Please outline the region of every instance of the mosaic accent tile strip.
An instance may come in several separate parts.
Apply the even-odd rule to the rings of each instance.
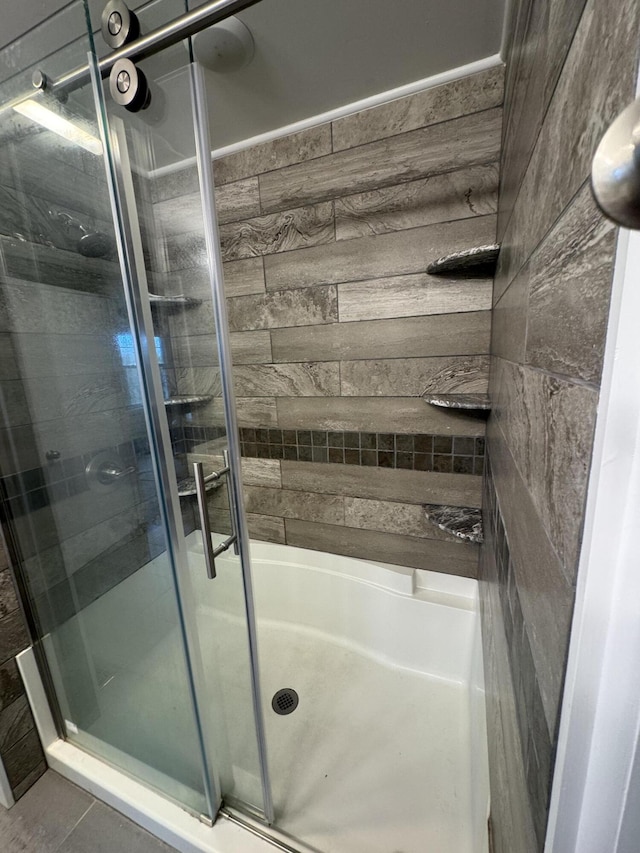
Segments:
[[[484,439],[464,436],[448,436],[424,434],[407,434],[241,428],[240,433],[242,455],[247,457],[322,462],[450,473],[460,473],[482,475],[484,468]]]

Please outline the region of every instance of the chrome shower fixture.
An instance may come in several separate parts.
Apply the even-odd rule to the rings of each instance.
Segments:
[[[112,238],[108,235],[98,231],[94,232],[89,231],[76,219],[69,214],[64,212],[60,212],[54,213],[50,211],[50,214],[62,222],[67,231],[75,230],[79,231],[81,235],[76,245],[78,252],[84,256],[96,258],[105,256],[112,252],[115,244]]]
[[[132,12],[122,0],[109,0],[103,10],[101,18],[101,30],[104,40],[110,48],[117,49],[140,37],[140,25],[136,14]]]
[[[613,122],[600,141],[592,163],[592,188],[595,199],[602,212],[616,224],[631,229],[640,229],[640,97],[623,111]]]
[[[253,58],[255,50],[254,40],[248,27],[237,17],[233,16],[198,33],[192,37],[192,46],[195,59],[205,68],[218,73],[226,73],[236,71],[248,65]]]

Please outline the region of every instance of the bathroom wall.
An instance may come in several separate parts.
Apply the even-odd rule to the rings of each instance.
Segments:
[[[358,114],[249,148],[215,161],[214,169],[245,476],[245,501],[251,534],[257,538],[475,577],[478,551],[427,523],[421,505],[426,502],[479,507],[485,424],[483,419],[427,406],[421,396],[425,391],[456,392],[487,390],[491,280],[427,276],[426,265],[445,253],[495,241],[503,68],[495,68]],[[207,294],[203,239],[193,225],[200,204],[194,168],[157,177],[153,185],[155,219],[164,226],[166,267],[175,288],[194,296]],[[184,311],[174,320],[172,335],[179,393],[219,393],[219,380],[211,365],[213,319],[201,308]],[[220,399],[194,410],[184,422],[185,446],[213,468],[218,444],[210,430],[223,423]],[[210,499],[213,526],[220,529],[225,497],[220,491]]]
[[[617,231],[596,210],[589,187],[590,162],[596,145],[609,122],[633,96],[640,30],[640,8],[630,0],[612,4],[585,1],[553,3],[542,0],[514,2],[507,66],[498,231],[502,247],[495,283],[490,390],[493,407],[488,429],[484,506],[486,539],[480,565],[492,795],[492,827],[495,853],[542,851],[546,821],[600,381]]]

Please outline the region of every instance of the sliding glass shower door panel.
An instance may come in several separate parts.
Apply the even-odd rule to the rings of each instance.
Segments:
[[[191,662],[186,652],[182,607],[177,590],[164,495],[158,480],[157,443],[150,429],[150,395],[142,367],[144,342],[132,321],[118,258],[118,229],[114,229],[100,128],[88,72],[84,84],[61,95],[31,89],[31,71],[37,69],[54,78],[86,63],[90,44],[83,5],[77,2],[33,32],[16,51],[0,54],[0,274],[0,478],[3,529],[28,600],[33,626],[44,654],[66,737],[198,813],[212,814],[217,804],[212,795],[195,705]],[[34,66],[12,77],[15,55],[27,56],[32,48]],[[147,341],[163,362],[162,338]],[[59,42],[62,50],[52,56],[50,47]],[[85,36],[69,43],[69,32]]]
[[[183,44],[137,65],[148,79],[151,99],[148,108],[132,114],[114,101],[104,80],[100,97],[106,111],[109,144],[125,235],[134,264],[139,333],[154,342],[148,352],[157,372],[155,408],[161,415],[163,466],[172,476],[165,490],[177,524],[173,543],[179,582],[206,752],[222,798],[269,820],[270,806],[264,751],[259,735],[261,723],[258,699],[247,541],[242,510],[234,496],[241,493],[237,431],[230,382],[230,359],[217,257],[217,229],[211,196],[211,169],[205,117],[198,106],[196,75]]]

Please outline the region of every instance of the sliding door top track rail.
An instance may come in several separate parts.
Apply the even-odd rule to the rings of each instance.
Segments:
[[[145,59],[245,9],[257,4],[260,0],[213,0],[192,11],[185,14],[118,49],[99,60],[98,67],[102,78],[107,77],[116,61],[122,58],[138,61]],[[47,81],[46,89],[51,92],[72,91],[90,80],[89,64],[79,67],[56,79]],[[34,95],[32,91],[6,105],[0,111],[13,106]]]

